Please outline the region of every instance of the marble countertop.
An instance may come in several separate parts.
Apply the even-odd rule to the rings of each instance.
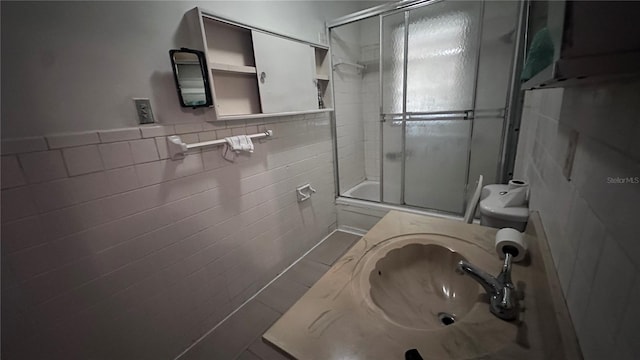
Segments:
[[[398,247],[424,238],[426,242],[452,248],[475,265],[495,276],[500,270],[502,262],[495,253],[494,244],[496,229],[462,222],[395,211],[391,211],[362,238],[292,307],[262,336],[264,340],[295,359],[404,359],[404,352],[416,348],[425,359],[581,359],[580,354],[555,273],[549,274],[551,258],[537,214],[532,215],[526,234],[530,249],[528,259],[522,263],[513,263],[512,280],[525,296],[519,303],[522,309],[519,320],[512,322],[500,320],[490,313],[488,303],[479,299],[467,313],[453,325],[420,329],[405,326],[392,320],[378,307],[372,304],[367,273],[383,247]],[[560,300],[551,297],[560,290]]]

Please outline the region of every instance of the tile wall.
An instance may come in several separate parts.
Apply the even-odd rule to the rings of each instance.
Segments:
[[[531,208],[540,211],[565,297],[585,359],[637,359],[640,354],[640,311],[637,305],[640,294],[640,240],[637,223],[640,218],[640,109],[640,81],[636,79],[612,83],[571,88],[528,91],[525,98],[515,175],[529,180],[531,184]],[[578,131],[578,143],[570,182],[566,180],[562,173],[571,131]]]
[[[2,281],[3,357],[19,359],[68,359],[73,358],[146,359],[173,358],[326,235],[335,225],[332,142],[328,113],[263,120],[154,126],[5,140],[2,144]],[[229,135],[254,133],[272,128],[276,136],[256,143],[252,156],[239,156],[233,164],[222,159],[219,147],[189,152],[183,160],[168,160],[165,136],[176,133],[187,143],[222,138]],[[317,190],[310,201],[298,204],[294,188],[308,182]]]

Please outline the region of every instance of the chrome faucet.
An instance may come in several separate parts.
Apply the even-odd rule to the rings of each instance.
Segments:
[[[494,277],[464,260],[458,262],[456,271],[461,274],[467,274],[473,279],[477,281],[485,290],[490,298],[490,311],[499,318],[505,320],[513,320],[517,318],[518,314],[517,302],[515,294],[515,288],[511,280],[511,267],[512,255],[507,252],[505,258],[502,270],[498,276]]]

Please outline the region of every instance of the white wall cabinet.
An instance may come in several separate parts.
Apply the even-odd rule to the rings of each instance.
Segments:
[[[193,47],[204,52],[209,66],[209,78],[217,121],[258,117],[288,115],[332,110],[330,106],[330,99],[328,48],[322,45],[308,42],[217,17],[199,8],[195,8],[187,14],[194,36],[198,38]]]
[[[295,112],[293,111],[318,110],[318,103],[317,88],[315,84],[315,70],[313,66],[314,59],[309,45],[253,30],[252,32],[253,46],[256,64],[261,105],[263,113]]]

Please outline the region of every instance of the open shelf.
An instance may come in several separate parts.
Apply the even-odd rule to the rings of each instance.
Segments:
[[[204,17],[203,21],[207,45],[208,59],[215,59],[216,64],[223,64],[231,66],[236,66],[255,67],[255,63],[252,40],[251,31],[245,28],[228,24]]]
[[[215,84],[216,112],[221,116],[260,114],[261,110],[257,78],[254,74],[238,73],[212,70],[212,76]]]
[[[328,80],[329,72],[329,64],[328,49],[316,47],[312,47],[314,48],[315,57],[316,75],[317,79]]]
[[[329,62],[329,52],[327,48],[317,47],[313,46],[315,65],[315,75],[318,93],[318,107],[321,109],[332,108],[329,86],[329,70],[330,66]]]
[[[329,81],[318,79],[317,84],[318,92],[318,96],[322,98],[322,101],[323,107],[320,107],[320,100],[318,106],[323,109],[330,108],[332,108],[331,97],[331,93],[329,89]]]
[[[214,63],[210,63],[211,70],[223,72],[228,72],[248,74],[256,74],[256,67],[254,66],[232,65],[228,64]]]

